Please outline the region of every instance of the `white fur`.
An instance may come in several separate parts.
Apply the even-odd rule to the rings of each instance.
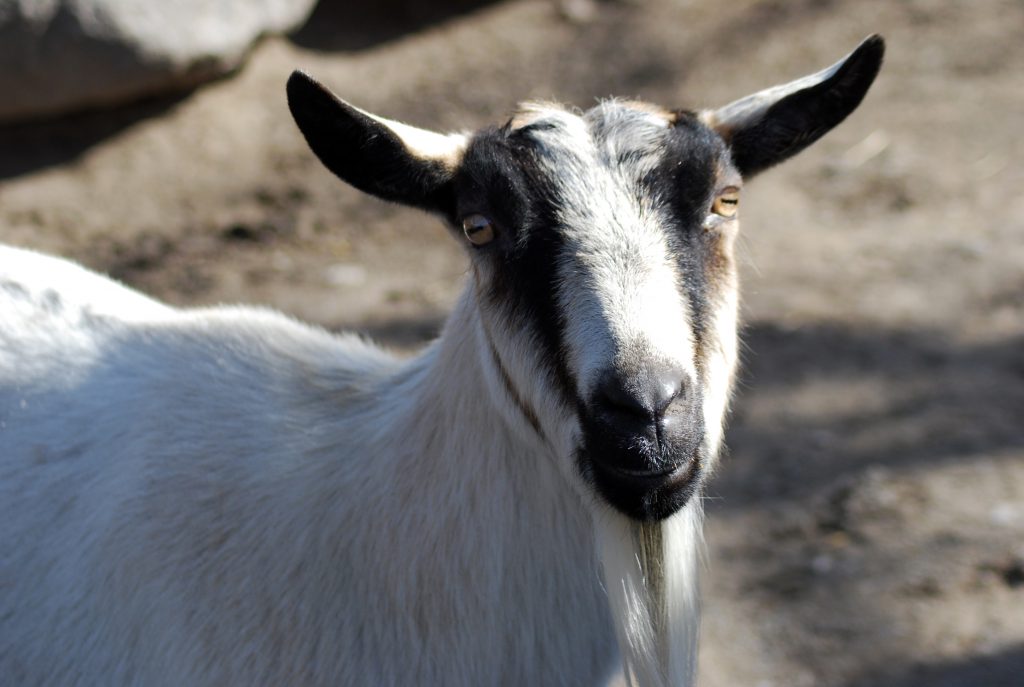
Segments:
[[[677,513],[661,523],[637,523],[609,511],[596,519],[605,577],[609,582],[607,593],[613,612],[625,621],[616,624],[620,646],[624,648],[624,667],[630,684],[649,685],[690,685],[694,679],[700,614],[698,573],[699,553],[702,549],[702,509],[700,499],[695,499]],[[659,552],[645,552],[639,540],[651,532],[662,538],[663,549]],[[656,593],[648,578],[652,573],[663,577],[663,582]],[[657,608],[664,604],[664,618],[655,617]],[[652,593],[662,594],[663,599],[651,598]],[[652,650],[656,659],[652,661],[648,655]]]
[[[567,496],[554,462],[516,424],[515,416],[490,403],[489,366],[474,335],[481,328],[470,293],[459,303],[440,341],[405,363],[351,336],[337,337],[268,312],[243,308],[184,311],[170,309],[68,263],[18,250],[0,250],[0,540],[0,675],[18,685],[495,684],[597,684],[615,669],[614,635],[601,584],[588,511],[581,500]],[[124,319],[107,307],[116,301],[131,305]]]
[[[456,165],[467,144],[467,135],[459,133],[442,134],[379,116],[353,106],[348,105],[362,114],[393,131],[402,141],[409,153],[418,158],[441,161],[452,167]]]

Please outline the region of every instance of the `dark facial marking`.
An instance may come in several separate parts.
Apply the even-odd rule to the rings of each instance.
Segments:
[[[669,247],[677,262],[683,289],[689,301],[696,353],[696,362],[699,370],[713,306],[716,268],[721,258],[718,236],[704,230],[704,223],[716,193],[720,167],[729,164],[727,148],[719,136],[689,113],[680,112],[665,141],[665,152],[660,167],[645,180],[650,192],[668,208],[667,214],[675,225],[667,231]]]
[[[533,335],[542,351],[538,357],[548,368],[553,385],[562,395],[564,403],[576,405],[576,394],[566,361],[563,323],[555,302],[558,259],[564,251],[564,241],[556,226],[555,201],[551,196],[550,186],[537,164],[527,138],[504,129],[482,132],[470,144],[455,182],[457,202],[461,212],[486,212],[495,224],[500,235],[492,244],[496,250],[481,252],[480,259],[489,261],[490,280],[483,286],[483,296],[493,305],[501,309]]]

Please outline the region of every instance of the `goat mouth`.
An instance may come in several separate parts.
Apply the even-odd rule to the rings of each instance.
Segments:
[[[686,461],[667,469],[648,471],[631,469],[613,465],[595,458],[590,458],[584,471],[605,501],[630,518],[646,521],[656,521],[668,517],[684,506],[697,491],[703,475],[703,462],[698,448]]]
[[[598,464],[600,468],[614,474],[619,479],[639,485],[652,487],[667,486],[675,486],[691,477],[696,467],[696,461],[691,460],[679,466],[659,471],[634,470],[610,465]]]

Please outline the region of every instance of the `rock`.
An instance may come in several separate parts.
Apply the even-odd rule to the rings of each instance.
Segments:
[[[311,12],[316,0],[176,0],[172,3],[149,0],[0,0],[0,122],[55,114],[86,107],[114,104],[151,95],[182,90],[229,72],[240,65],[254,41],[264,34],[286,32],[299,26]]]

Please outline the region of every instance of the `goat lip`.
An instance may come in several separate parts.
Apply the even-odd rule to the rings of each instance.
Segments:
[[[699,491],[704,471],[704,463],[701,451],[698,447],[685,461],[671,469],[646,471],[626,468],[612,460],[601,460],[601,454],[585,454],[584,477],[593,484],[598,494],[610,505],[624,515],[632,519],[642,521],[658,521],[670,516],[684,506]]]
[[[661,482],[681,470],[681,467],[658,471],[636,470],[605,465],[605,468],[611,472],[615,473],[628,479],[643,481]]]
[[[615,479],[635,487],[646,489],[658,489],[683,487],[695,478],[700,467],[700,460],[696,454],[680,465],[669,469],[649,471],[628,469],[595,461],[596,467]]]

